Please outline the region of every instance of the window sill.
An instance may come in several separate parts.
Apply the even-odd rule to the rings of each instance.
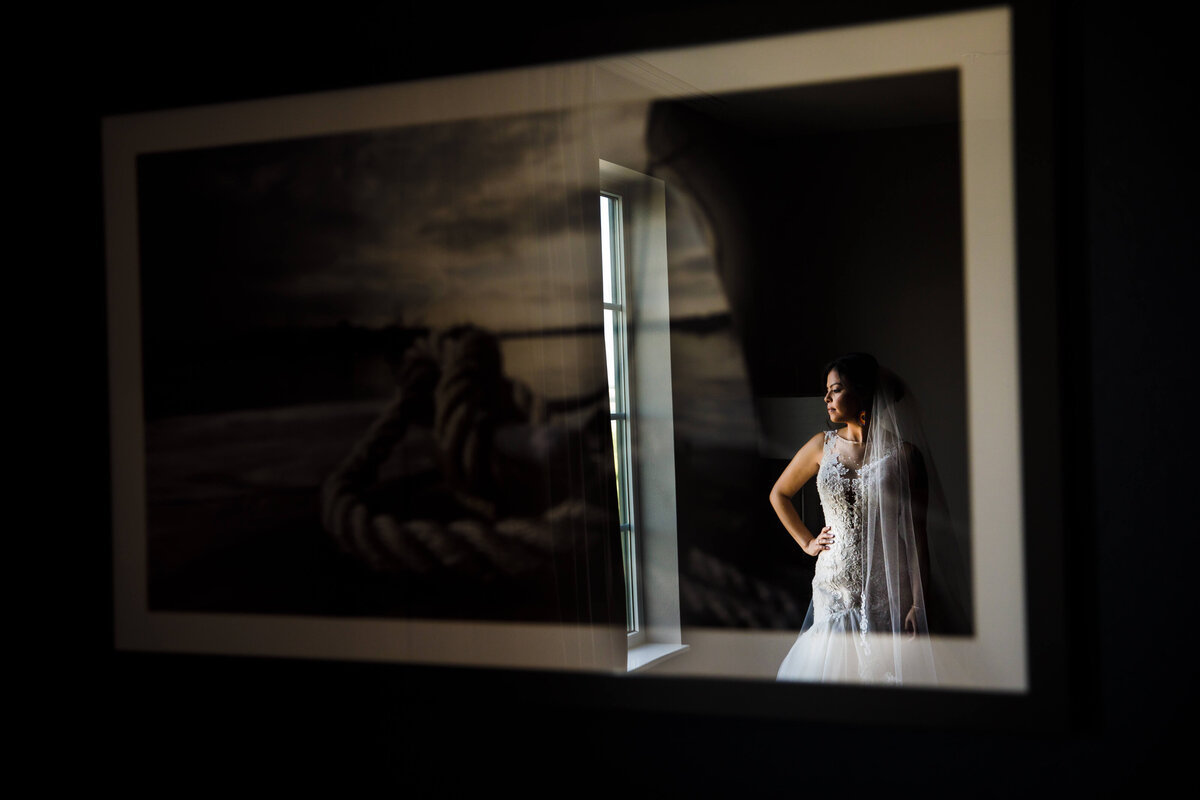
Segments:
[[[629,649],[627,657],[627,673],[644,670],[687,651],[690,646],[676,643],[668,643],[666,644],[644,644]]]

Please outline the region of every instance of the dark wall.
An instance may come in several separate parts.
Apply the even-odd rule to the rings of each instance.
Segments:
[[[648,123],[649,159],[659,176],[701,210],[713,234],[715,270],[732,313],[728,356],[739,362],[724,368],[746,377],[738,388],[748,397],[816,397],[824,393],[823,364],[849,351],[869,351],[904,378],[921,404],[932,453],[959,534],[969,539],[966,455],[965,327],[958,72],[946,71],[756,91],[655,103]],[[751,420],[752,436],[719,440],[691,437],[676,427],[676,476],[683,625],[800,628],[808,605],[813,560],[797,549],[764,499],[788,460],[761,459]],[[672,367],[676,421],[684,419],[694,405],[723,409],[713,420],[727,430],[739,430],[751,409],[729,397],[729,385],[705,381],[724,351],[709,344],[701,358],[688,359],[687,321],[674,318]],[[816,507],[815,485],[804,490],[812,509]],[[790,457],[816,427],[791,445]],[[680,211],[669,194],[668,217]],[[729,571],[740,580],[720,580]],[[823,523],[807,518],[811,530]]]
[[[1193,100],[1183,77],[1191,50],[1161,4],[1058,4],[1048,80],[1054,84],[1055,161],[1066,390],[1062,423],[1067,444],[1068,591],[1072,601],[1072,725],[1068,731],[1001,735],[926,730],[918,724],[890,729],[610,710],[601,698],[522,699],[502,675],[476,682],[453,670],[205,658],[116,656],[111,651],[103,263],[97,120],[100,114],[360,84],[599,53],[615,44],[632,49],[786,30],[836,12],[784,4],[716,2],[696,5],[643,4],[621,16],[589,19],[582,9],[551,19],[507,7],[464,22],[461,12],[328,8],[320,19],[205,6],[203,15],[95,16],[53,21],[64,37],[43,51],[72,63],[67,84],[48,72],[45,91],[59,116],[29,204],[51,222],[41,241],[51,253],[40,298],[67,296],[65,308],[47,302],[56,330],[36,338],[28,386],[64,405],[39,418],[45,431],[24,471],[46,494],[14,498],[42,519],[31,535],[47,552],[29,564],[19,616],[32,606],[39,628],[18,655],[50,666],[27,694],[41,706],[29,740],[47,758],[57,780],[170,789],[200,783],[220,788],[248,778],[256,785],[382,786],[392,789],[535,787],[557,796],[585,787],[623,787],[630,774],[665,789],[724,791],[874,792],[896,784],[920,796],[1006,796],[1036,788],[1089,796],[1161,789],[1184,770],[1183,739],[1195,698],[1195,668],[1182,649],[1190,636],[1181,588],[1193,580],[1193,528],[1173,501],[1189,421],[1178,400],[1191,358],[1185,355],[1193,302],[1179,287],[1185,269],[1194,268],[1195,240],[1179,163],[1191,154],[1180,108]],[[632,752],[638,766],[618,767]]]

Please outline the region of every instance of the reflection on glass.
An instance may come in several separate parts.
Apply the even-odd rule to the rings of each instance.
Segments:
[[[618,410],[618,396],[616,362],[616,331],[617,317],[613,309],[607,307],[604,311],[604,332],[607,368],[607,375],[609,391],[609,406],[610,412],[615,414]]]
[[[603,193],[600,197],[601,213],[601,236],[603,283],[603,302],[608,303],[613,302],[612,291],[612,252],[611,239],[612,231],[610,223],[610,217],[613,211],[613,199]],[[612,352],[611,344],[607,342],[608,348],[610,371],[611,376]]]
[[[632,455],[629,422],[628,360],[626,331],[628,324],[625,305],[621,207],[620,197],[601,193],[600,200],[604,312],[604,332],[609,392],[610,422],[612,432],[625,584],[627,633],[634,635],[641,630],[637,587],[638,583],[635,534],[631,490]]]

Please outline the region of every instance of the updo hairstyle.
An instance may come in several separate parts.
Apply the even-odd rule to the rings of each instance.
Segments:
[[[862,409],[870,415],[879,378],[880,369],[877,360],[868,353],[850,353],[831,360],[825,367],[823,374],[826,380],[830,372],[836,370],[844,384],[849,387]]]

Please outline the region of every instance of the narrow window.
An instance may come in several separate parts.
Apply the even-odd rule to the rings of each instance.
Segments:
[[[627,671],[646,670],[689,649],[681,640],[674,441],[665,182],[600,158],[599,177],[603,316],[608,373],[610,420],[616,472],[627,611]]]
[[[625,586],[627,632],[632,642],[642,634],[638,545],[633,486],[632,416],[630,406],[628,330],[630,326],[626,288],[626,273],[624,241],[623,205],[621,196],[606,192],[600,195],[604,330],[609,392],[610,421],[613,441]]]

